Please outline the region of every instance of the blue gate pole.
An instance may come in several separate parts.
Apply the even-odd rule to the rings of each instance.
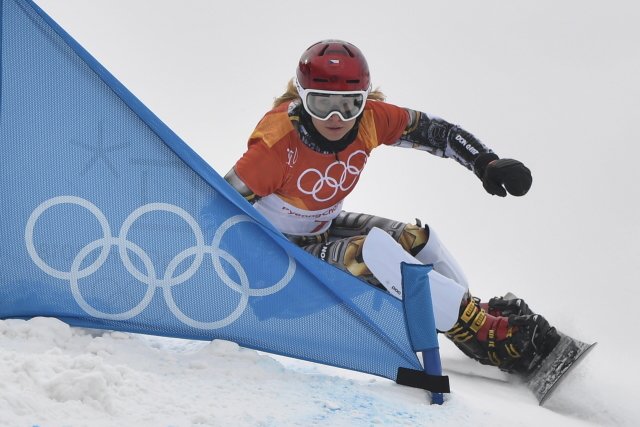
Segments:
[[[422,352],[425,373],[429,375],[434,375],[441,376],[442,374],[441,361],[440,357],[439,348],[429,349]],[[437,393],[433,392],[435,393],[431,393],[431,403],[441,405],[444,401],[444,397],[443,393]]]
[[[408,331],[414,351],[422,353],[424,372],[429,375],[442,376],[441,361],[430,287],[428,273],[432,270],[432,266],[420,264],[410,264],[403,262],[401,266],[403,294],[403,303]],[[433,392],[431,396],[431,404],[442,404],[444,400],[443,393]]]

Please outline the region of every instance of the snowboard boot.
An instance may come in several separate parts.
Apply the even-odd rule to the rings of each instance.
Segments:
[[[460,316],[454,327],[444,334],[459,348],[468,356],[486,365],[496,366],[503,371],[511,373],[527,374],[533,370],[545,356],[549,354],[558,342],[560,337],[554,328],[541,316],[537,314],[533,314],[526,304],[520,299],[493,298],[486,306],[486,310],[477,298],[470,298],[461,308]]]

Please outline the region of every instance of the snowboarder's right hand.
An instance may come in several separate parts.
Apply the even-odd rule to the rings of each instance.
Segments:
[[[522,196],[527,193],[531,186],[532,182],[532,176],[530,171],[522,162],[512,159],[497,159],[488,163],[481,178],[485,189],[489,194],[505,197],[508,193],[515,196]]]

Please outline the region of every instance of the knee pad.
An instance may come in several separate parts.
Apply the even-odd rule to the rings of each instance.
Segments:
[[[469,285],[466,277],[462,269],[453,256],[442,243],[433,229],[429,227],[428,235],[428,239],[425,245],[421,248],[419,252],[414,255],[416,259],[425,264],[429,264],[433,265],[435,271],[453,280],[468,289]]]
[[[361,236],[368,234],[373,227],[380,228],[392,237],[408,252],[413,255],[419,252],[427,242],[428,236],[428,231],[419,225],[405,223],[377,216],[352,212],[347,212],[343,211],[339,215],[333,222],[330,231],[330,240],[346,237]]]

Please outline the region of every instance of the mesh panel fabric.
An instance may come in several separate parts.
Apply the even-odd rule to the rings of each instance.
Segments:
[[[72,325],[203,340],[226,339],[247,347],[360,371],[395,379],[399,367],[422,369],[408,338],[401,301],[315,258],[288,242],[213,170],[39,8],[30,0],[0,0],[0,165],[2,222],[0,229],[0,318],[56,317]]]

